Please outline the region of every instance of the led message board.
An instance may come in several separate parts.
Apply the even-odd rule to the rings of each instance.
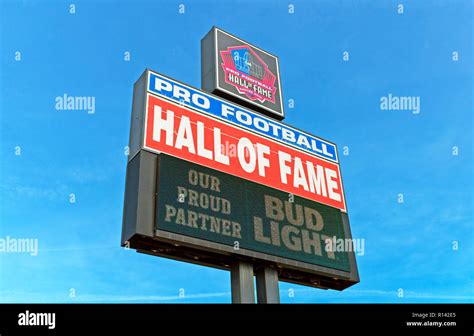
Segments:
[[[331,241],[352,239],[346,214],[337,209],[246,180],[162,153],[157,154],[142,150],[128,163],[122,241],[123,245],[141,252],[212,267],[229,270],[235,261],[244,260],[252,263],[255,267],[268,266],[277,268],[280,280],[321,288],[344,289],[360,281],[353,251],[332,249]]]

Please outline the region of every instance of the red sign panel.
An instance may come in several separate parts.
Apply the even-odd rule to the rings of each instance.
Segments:
[[[241,129],[155,96],[147,94],[147,104],[144,148],[156,152],[161,152],[208,167],[276,189],[296,195],[346,211],[339,165],[335,164]]]

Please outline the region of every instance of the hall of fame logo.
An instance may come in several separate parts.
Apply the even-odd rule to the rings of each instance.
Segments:
[[[227,50],[219,51],[223,62],[222,66],[225,73],[225,81],[236,88],[240,94],[243,94],[253,101],[257,100],[261,102],[269,101],[275,104],[275,94],[277,89],[275,85],[276,76],[270,71],[267,65],[249,46],[245,45],[241,46],[228,47]]]

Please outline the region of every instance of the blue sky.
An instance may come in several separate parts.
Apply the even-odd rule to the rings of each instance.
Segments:
[[[472,1],[453,1],[267,1],[18,1],[2,0],[0,6],[0,136],[0,237],[38,239],[39,254],[0,253],[0,302],[230,302],[230,273],[136,253],[120,247],[120,241],[126,162],[124,148],[128,142],[133,84],[146,67],[200,88],[200,40],[214,24],[279,56],[284,100],[294,99],[296,108],[288,109],[285,122],[338,144],[347,204],[354,238],[365,239],[365,255],[357,257],[361,282],[342,292],[321,290],[280,282],[281,302],[474,302],[473,157],[473,122]],[[64,94],[95,97],[95,113],[55,110],[55,98]],[[380,98],[390,95],[420,97],[421,112],[380,109]],[[179,14],[179,4],[185,4],[185,14]],[[289,2],[295,5],[293,15],[288,12]],[[75,4],[75,14],[70,13],[69,3]],[[343,52],[349,52],[349,61],[343,61]],[[130,61],[124,61],[124,52],[130,52]],[[398,3],[404,4],[403,13],[398,13]],[[348,147],[350,155],[343,155],[344,145]],[[75,194],[75,203],[70,203],[70,193]],[[398,297],[400,287],[405,295]],[[397,201],[401,192],[403,203]]]

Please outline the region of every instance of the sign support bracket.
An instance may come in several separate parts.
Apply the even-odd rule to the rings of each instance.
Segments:
[[[237,261],[231,268],[231,283],[232,299],[232,303],[255,303],[254,276],[253,264],[241,261]]]
[[[278,278],[278,273],[276,269],[269,267],[263,267],[258,269],[256,273],[257,297],[257,302],[266,304],[269,303],[280,303],[279,287]]]

